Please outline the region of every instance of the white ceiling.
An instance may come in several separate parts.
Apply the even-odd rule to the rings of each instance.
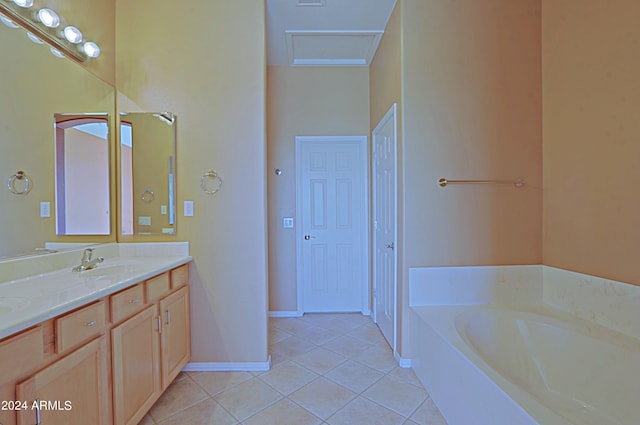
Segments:
[[[267,63],[272,66],[368,66],[374,54],[391,13],[397,0],[267,0]]]

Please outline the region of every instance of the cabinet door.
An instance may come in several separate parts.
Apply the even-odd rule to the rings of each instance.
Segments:
[[[190,331],[189,296],[189,287],[185,286],[160,301],[160,310],[163,320],[163,324],[161,337],[162,353],[162,376],[163,390],[167,387],[179,373],[189,360],[191,356]]]
[[[112,330],[113,383],[114,421],[115,425],[136,425],[157,399],[161,392],[159,342],[159,332],[160,320],[156,313],[157,305],[151,305]]]
[[[109,364],[107,338],[104,336],[94,340],[37,373],[16,387],[16,398],[28,404],[28,409],[18,411],[18,425],[29,425],[37,423],[52,425],[86,424],[109,425],[111,421],[111,411],[109,385]]]
[[[9,338],[0,343],[0,401],[5,402],[16,401],[16,384],[26,378],[32,375],[43,363],[45,350],[43,341],[44,333],[43,327],[39,326],[33,329],[25,331],[15,336]],[[16,425],[16,410],[10,406],[0,406],[7,409],[0,409],[0,424],[5,425]]]

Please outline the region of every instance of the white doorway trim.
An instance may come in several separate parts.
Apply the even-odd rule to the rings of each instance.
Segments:
[[[369,155],[368,136],[295,136],[296,164],[296,224],[295,228],[296,238],[297,313],[301,317],[304,313],[303,272],[302,267],[304,230],[302,225],[303,207],[301,200],[302,195],[302,152],[301,145],[305,143],[329,143],[336,144],[342,142],[358,143],[361,147],[362,156],[360,159],[363,172],[363,201],[360,213],[362,214],[361,226],[362,242],[362,271],[363,281],[360,288],[361,307],[360,311],[364,315],[371,315],[369,303],[370,297],[370,276],[369,267],[370,263],[369,248],[369,231],[370,227],[369,202],[369,166],[368,161]]]
[[[391,245],[393,254],[392,293],[393,312],[392,317],[393,322],[391,326],[393,334],[392,341],[388,341],[392,346],[394,357],[398,357],[397,353],[398,315],[398,290],[397,286],[398,256],[397,252],[398,244],[397,238],[398,232],[397,220],[398,214],[398,169],[397,146],[398,137],[397,126],[397,104],[394,103],[372,131],[372,148],[374,152],[372,156],[372,194],[373,198],[372,213],[375,227],[378,219],[377,212],[381,188],[378,188],[376,176],[377,176],[376,155],[381,154],[375,151],[379,135],[390,122],[392,124],[393,142],[391,149],[393,160],[393,168],[392,172],[393,180],[393,196],[391,202],[393,221],[393,238]],[[376,271],[378,267],[377,261],[378,261],[377,251],[379,246],[386,245],[387,249],[390,241],[384,240],[378,240],[377,233],[377,229],[373,227],[372,236],[373,242],[372,249],[374,298],[372,303],[373,307],[373,316],[374,322],[378,323],[378,311],[377,307],[378,303],[376,296],[381,296],[379,276]]]

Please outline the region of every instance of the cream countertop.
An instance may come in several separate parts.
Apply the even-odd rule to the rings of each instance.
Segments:
[[[104,256],[105,260],[94,269],[81,272],[71,272],[71,267],[80,261],[82,249],[33,258],[33,264],[29,258],[0,263],[0,279],[4,280],[6,275],[16,274],[15,269],[24,269],[31,263],[37,274],[0,282],[0,339],[119,291],[154,276],[191,261],[192,257],[188,255],[188,243],[185,249],[169,247],[161,242],[151,244],[117,244],[97,245],[93,256]],[[74,261],[70,267],[69,261]],[[47,270],[47,266],[54,269]]]

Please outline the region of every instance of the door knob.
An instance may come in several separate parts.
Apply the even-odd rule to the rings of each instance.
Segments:
[[[315,236],[308,235],[304,235],[304,239],[306,240],[310,240],[311,238],[315,238]]]

